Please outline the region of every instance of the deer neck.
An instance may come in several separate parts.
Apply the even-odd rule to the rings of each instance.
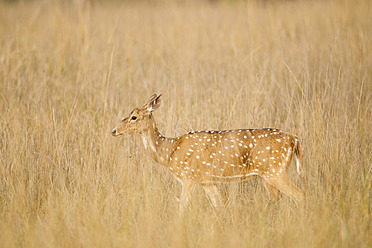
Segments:
[[[161,164],[166,165],[169,163],[169,159],[171,154],[173,145],[174,139],[165,137],[159,132],[153,116],[150,116],[149,123],[149,128],[141,134],[142,141],[145,149],[155,161]]]

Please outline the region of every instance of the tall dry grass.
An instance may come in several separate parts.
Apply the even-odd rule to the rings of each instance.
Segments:
[[[147,3],[96,3],[88,9],[55,1],[0,3],[0,247],[372,247],[372,157],[371,153],[372,127],[372,7],[370,1],[334,1],[234,2]],[[257,177],[246,182],[219,185],[227,205],[219,210],[212,209],[200,188],[195,192],[192,204],[183,218],[178,216],[179,185],[166,169],[152,161],[145,153],[138,139],[134,137],[116,139],[110,136],[110,129],[133,108],[143,104],[151,94],[163,92],[163,105],[155,114],[160,130],[167,136],[175,136],[190,130],[207,129],[276,127],[300,135],[305,152],[304,175],[299,177],[293,173],[292,178],[307,195],[307,208],[299,208],[286,196],[275,207],[266,207],[268,196]]]

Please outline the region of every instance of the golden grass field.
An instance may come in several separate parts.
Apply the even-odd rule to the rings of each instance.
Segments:
[[[86,7],[55,1],[38,1],[0,2],[0,247],[372,247],[372,3],[368,0],[335,0],[331,1],[248,1],[209,2],[205,1],[165,2],[97,2]],[[258,177],[241,183],[219,184],[224,197],[225,207],[212,209],[200,186],[193,195],[192,204],[182,217],[178,215],[178,203],[181,187],[168,170],[149,159],[137,135],[118,139],[111,136],[111,129],[135,107],[142,106],[153,93],[163,93],[162,107],[154,113],[161,132],[169,138],[192,130],[274,127],[299,135],[304,149],[303,175],[297,176],[294,163],[291,167],[291,179],[306,193],[306,206],[302,209],[286,196],[275,206],[267,206],[268,195]]]

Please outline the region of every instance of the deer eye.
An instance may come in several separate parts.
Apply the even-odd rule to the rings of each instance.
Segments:
[[[132,116],[131,118],[132,120],[136,120],[138,118],[136,116]]]

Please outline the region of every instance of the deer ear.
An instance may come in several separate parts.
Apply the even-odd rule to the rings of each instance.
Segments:
[[[151,113],[153,111],[159,108],[161,103],[161,98],[162,94],[161,93],[158,97],[155,93],[154,95],[150,97],[149,101],[146,105],[146,107],[147,111]]]
[[[148,100],[146,104],[144,105],[146,106],[156,99],[157,95],[158,94],[153,94]]]

